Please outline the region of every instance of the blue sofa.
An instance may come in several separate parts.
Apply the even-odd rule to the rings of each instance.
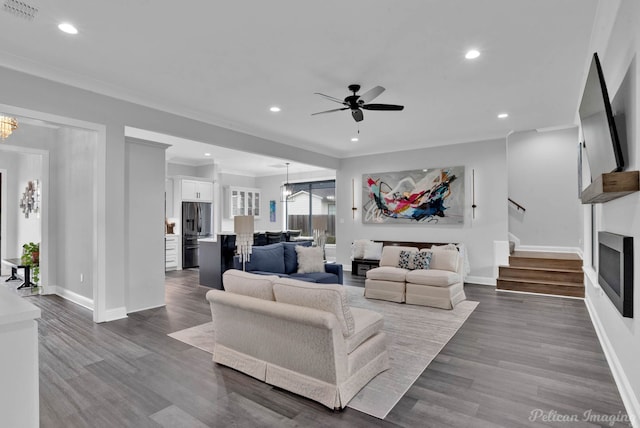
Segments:
[[[250,261],[245,263],[245,270],[252,273],[268,275],[276,275],[280,277],[292,278],[305,281],[319,283],[343,284],[343,270],[341,264],[329,263],[325,263],[325,272],[303,273],[297,273],[298,268],[297,253],[295,249],[295,245],[310,246],[312,242],[283,242],[260,246],[253,246]],[[234,257],[234,268],[240,270],[243,268],[238,256]]]

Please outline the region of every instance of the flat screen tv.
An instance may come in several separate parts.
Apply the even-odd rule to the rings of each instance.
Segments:
[[[620,235],[602,231],[598,233],[598,283],[623,317],[633,318],[633,237]]]
[[[598,55],[594,52],[579,109],[579,113],[585,146],[592,180],[604,173],[623,171],[624,165],[624,157],[617,130],[604,77]]]

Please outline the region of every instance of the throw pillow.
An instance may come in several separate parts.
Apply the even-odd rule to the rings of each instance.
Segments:
[[[363,259],[364,257],[365,249],[368,243],[371,242],[370,240],[362,239],[358,240],[355,240],[352,246],[352,258],[355,259]]]
[[[295,248],[298,258],[298,273],[304,273],[325,272],[323,253],[322,247],[308,247],[296,246]]]
[[[383,244],[382,242],[376,242],[370,241],[365,248],[364,259],[377,260],[381,259]]]
[[[411,270],[420,269],[429,269],[432,254],[429,252],[419,252],[402,250],[400,251],[398,267],[405,269]]]
[[[414,269],[429,269],[432,256],[432,252],[417,252],[419,253],[414,253],[414,258],[413,262],[414,266]]]
[[[413,256],[414,252],[413,252],[402,250],[401,252],[400,250],[399,258],[398,267],[405,269],[409,269],[409,270],[413,269]]]
[[[297,254],[295,248],[298,245],[307,247],[311,246],[311,241],[302,241],[300,242],[283,242],[282,244],[284,248],[284,262],[285,274],[291,274],[297,272],[298,265]]]
[[[264,246],[254,246],[248,262],[245,263],[246,271],[253,271],[270,272],[276,274],[285,274],[284,249],[282,243],[277,243]]]

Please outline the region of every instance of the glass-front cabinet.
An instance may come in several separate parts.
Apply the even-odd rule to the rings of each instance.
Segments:
[[[260,190],[258,189],[236,187],[234,186],[230,186],[226,188],[227,216],[229,218],[240,215],[252,215],[258,219],[260,216]]]

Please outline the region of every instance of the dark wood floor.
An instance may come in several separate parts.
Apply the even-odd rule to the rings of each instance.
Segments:
[[[468,299],[481,302],[473,314],[406,394],[384,421],[350,409],[336,413],[316,403],[270,386],[230,369],[212,363],[210,354],[168,337],[169,333],[209,321],[211,317],[204,295],[208,289],[197,285],[197,271],[182,271],[167,274],[167,307],[130,314],[126,319],[94,325],[90,312],[57,296],[33,296],[28,298],[43,310],[40,322],[40,414],[42,427],[289,427],[368,427],[372,426],[443,427],[609,426],[607,422],[589,424],[582,419],[585,411],[606,415],[626,414],[583,302],[579,300],[496,292],[492,286],[465,285]],[[537,408],[548,417],[554,414],[578,418],[576,423],[551,423],[529,418]],[[362,279],[346,274],[346,280],[353,285],[362,285]],[[630,426],[623,422],[614,426]]]

